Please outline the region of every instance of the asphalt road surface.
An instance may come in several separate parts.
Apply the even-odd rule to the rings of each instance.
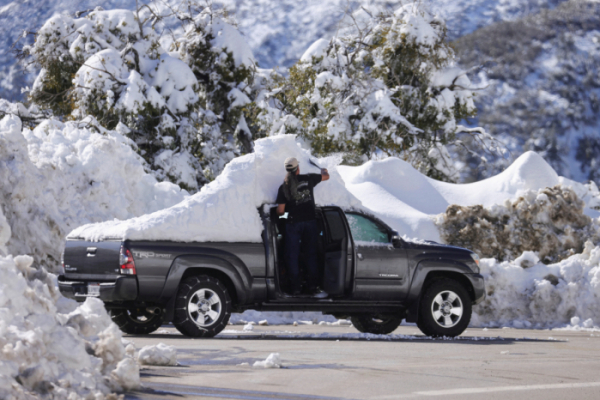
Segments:
[[[296,326],[255,326],[252,332],[243,332],[243,326],[227,326],[225,331],[213,339],[192,339],[182,336],[173,327],[163,327],[153,334],[145,336],[124,336],[139,348],[161,342],[177,348],[179,365],[171,367],[158,366],[142,367],[141,372],[143,389],[127,394],[126,399],[241,399],[245,400],[264,399],[316,400],[349,399],[391,400],[396,399],[579,399],[600,399],[600,331],[488,329],[469,329],[459,338],[452,340],[436,340],[424,337],[415,326],[400,326],[390,338],[360,336],[354,328],[347,326],[304,325]],[[254,362],[265,360],[272,353],[280,353],[282,369],[253,368]]]

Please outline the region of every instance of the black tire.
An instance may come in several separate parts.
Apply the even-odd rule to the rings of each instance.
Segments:
[[[434,281],[426,287],[419,304],[419,313],[417,323],[418,328],[427,336],[436,337],[454,337],[459,335],[464,332],[470,322],[472,311],[472,302],[467,291],[461,283],[451,279],[441,279]]]
[[[353,325],[359,332],[377,334],[389,334],[396,330],[401,323],[402,319],[401,317],[390,315],[379,315],[365,314],[363,315],[355,315],[350,318]]]
[[[186,336],[193,337],[202,337],[206,338],[213,337],[222,331],[226,326],[229,320],[231,313],[231,299],[226,287],[216,278],[204,275],[187,278],[180,283],[175,303],[175,313],[173,323],[177,330]]]
[[[163,319],[162,315],[153,314],[149,312],[144,308],[131,308],[127,309],[114,309],[110,310],[110,314],[112,321],[118,325],[121,331],[130,334],[135,334],[142,335],[149,334],[157,330],[162,325]]]

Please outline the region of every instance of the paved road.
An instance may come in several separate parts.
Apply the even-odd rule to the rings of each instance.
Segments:
[[[353,327],[303,325],[299,326],[255,326],[253,332],[243,332],[242,326],[228,326],[225,332],[213,339],[191,339],[181,336],[172,328],[163,327],[156,333],[145,337],[125,336],[138,347],[162,342],[177,347],[179,367],[144,367],[141,372],[144,389],[127,395],[127,399],[285,399],[296,400],[363,399],[383,400],[404,399],[529,399],[600,399],[600,332],[577,332],[560,330],[468,329],[459,340],[434,340],[423,337],[416,327],[402,326],[395,331],[391,339],[359,337]],[[280,369],[263,369],[250,367],[255,361],[264,360],[272,352],[279,352],[284,366]]]

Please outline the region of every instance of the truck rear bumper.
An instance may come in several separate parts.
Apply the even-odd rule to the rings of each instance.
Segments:
[[[118,277],[116,281],[108,282],[75,281],[66,279],[63,275],[58,275],[58,282],[59,290],[63,296],[82,302],[88,297],[95,297],[107,302],[129,301],[134,300],[138,297],[138,286],[136,276],[126,276]],[[88,285],[99,285],[98,293],[88,293]]]
[[[486,296],[485,285],[484,279],[482,275],[478,274],[464,274],[470,281],[472,285],[474,292],[474,304],[477,304],[484,300]]]

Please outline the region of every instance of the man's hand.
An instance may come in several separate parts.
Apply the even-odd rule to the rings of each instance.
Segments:
[[[277,214],[280,216],[284,214],[285,212],[285,204],[278,204],[277,209]]]
[[[329,180],[330,176],[327,169],[326,168],[322,168],[321,170],[322,180],[323,181]]]

